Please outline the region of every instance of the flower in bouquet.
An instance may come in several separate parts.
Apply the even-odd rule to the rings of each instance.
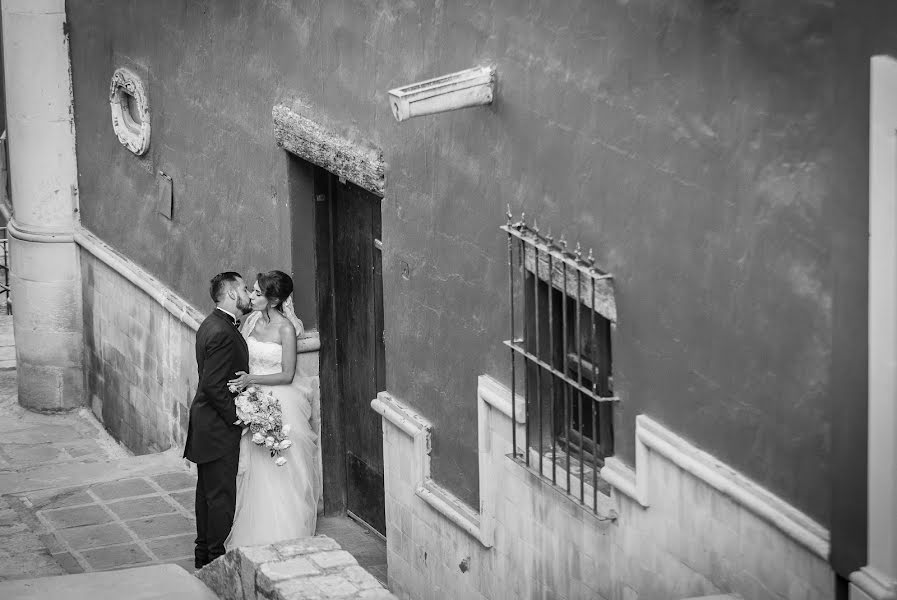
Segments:
[[[254,444],[267,447],[277,466],[283,466],[287,460],[280,455],[281,451],[288,449],[293,444],[287,437],[290,427],[282,422],[282,412],[279,401],[275,396],[254,386],[250,386],[238,394],[234,400],[238,419],[236,423],[248,429],[252,436],[251,440]]]

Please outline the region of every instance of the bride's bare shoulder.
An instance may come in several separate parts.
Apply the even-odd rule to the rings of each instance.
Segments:
[[[295,339],[296,335],[295,327],[289,319],[282,315],[280,315],[279,320],[277,324],[277,328],[280,335],[281,339]]]

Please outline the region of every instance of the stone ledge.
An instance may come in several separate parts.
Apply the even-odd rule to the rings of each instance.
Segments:
[[[321,535],[276,543],[271,545],[235,548],[201,570],[195,575],[223,600],[287,600],[340,598],[351,599],[396,600],[372,575],[358,565],[357,561],[331,538]]]

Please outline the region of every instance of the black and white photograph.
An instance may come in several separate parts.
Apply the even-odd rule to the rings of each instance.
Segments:
[[[897,600],[897,3],[880,0],[0,0],[0,600]]]

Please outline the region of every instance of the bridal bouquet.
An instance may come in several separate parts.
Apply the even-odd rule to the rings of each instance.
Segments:
[[[269,449],[272,458],[276,457],[275,462],[276,466],[283,466],[287,459],[280,455],[282,451],[287,449],[292,445],[292,441],[287,438],[291,425],[282,423],[282,413],[279,401],[275,396],[254,386],[250,386],[238,394],[235,399],[236,410],[238,418],[235,424],[245,426],[252,435],[251,441],[258,445],[262,445]],[[237,392],[236,388],[232,387],[231,392]]]

